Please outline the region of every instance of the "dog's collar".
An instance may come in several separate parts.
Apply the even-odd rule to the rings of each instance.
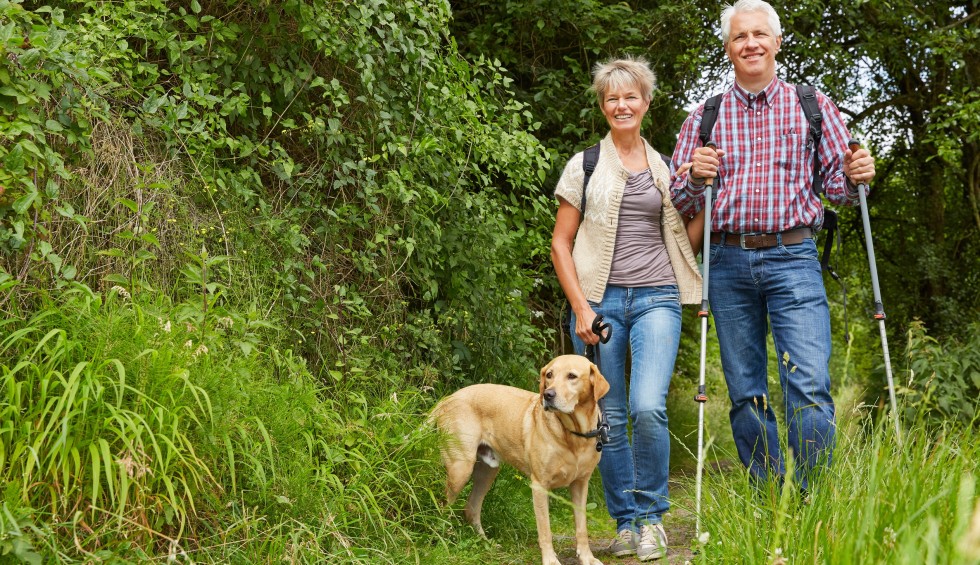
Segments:
[[[584,433],[571,430],[569,430],[572,435],[589,439],[597,437],[596,450],[597,452],[601,452],[604,444],[609,442],[608,433],[609,425],[604,416],[604,414],[600,414],[596,429]]]

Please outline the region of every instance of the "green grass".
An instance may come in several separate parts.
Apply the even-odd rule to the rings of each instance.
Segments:
[[[803,502],[793,481],[760,489],[753,487],[742,470],[706,476],[701,527],[707,536],[696,562],[765,563],[980,563],[980,507],[976,485],[980,450],[975,429],[916,426],[906,430],[903,444],[899,445],[889,422],[874,424],[864,410],[841,418],[834,463],[812,486],[811,497]],[[732,459],[731,452],[712,452],[714,459]]]
[[[316,378],[288,347],[290,336],[260,316],[213,307],[205,316],[193,303],[140,302],[115,289],[101,295],[78,284],[48,299],[29,317],[10,316],[0,327],[0,480],[5,485],[0,503],[0,561],[35,563],[192,561],[203,563],[536,563],[539,559],[529,483],[512,469],[504,469],[486,501],[483,521],[491,540],[480,540],[458,515],[462,503],[442,508],[443,476],[431,432],[422,425],[426,412],[445,391],[397,385],[400,368],[380,365],[356,379]],[[699,563],[980,563],[980,508],[976,483],[979,452],[976,424],[921,422],[907,428],[904,444],[898,445],[889,427],[871,422],[876,409],[862,405],[853,387],[837,391],[840,423],[834,464],[815,483],[809,505],[801,502],[792,484],[759,492],[750,486],[731,449],[723,386],[712,386],[707,422],[710,445],[701,525],[709,538],[701,544],[693,539],[693,457],[697,409],[688,380],[678,379],[671,394],[673,510],[665,519],[674,555]],[[572,555],[572,517],[564,489],[552,498],[552,521],[559,556]],[[596,473],[590,492],[590,530],[598,548],[612,533]],[[711,368],[712,383],[720,380],[716,366]]]

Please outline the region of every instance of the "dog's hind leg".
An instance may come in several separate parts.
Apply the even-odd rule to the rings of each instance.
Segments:
[[[478,450],[478,459],[473,468],[473,486],[464,511],[465,518],[474,528],[481,537],[486,537],[482,527],[481,518],[482,506],[484,499],[499,471],[499,460],[493,450],[488,446],[481,444]]]
[[[446,493],[446,501],[447,505],[452,505],[469,480],[474,470],[474,461],[465,459],[445,459],[444,464],[447,472]]]

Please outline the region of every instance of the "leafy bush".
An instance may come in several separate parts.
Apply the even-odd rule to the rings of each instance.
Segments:
[[[905,379],[898,378],[897,389],[903,400],[901,408],[906,421],[947,421],[976,426],[980,421],[980,324],[973,323],[966,334],[971,337],[963,342],[950,339],[943,343],[928,335],[923,322],[915,320],[910,325],[907,335]]]

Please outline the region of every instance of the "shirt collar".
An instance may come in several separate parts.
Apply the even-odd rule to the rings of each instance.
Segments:
[[[778,92],[778,83],[780,82],[778,78],[774,78],[769,84],[758,93],[751,94],[742,87],[736,82],[733,89],[736,99],[743,107],[750,108],[762,103],[771,108],[777,92]]]

